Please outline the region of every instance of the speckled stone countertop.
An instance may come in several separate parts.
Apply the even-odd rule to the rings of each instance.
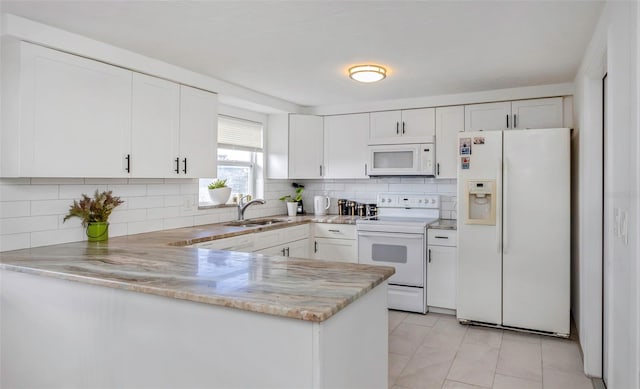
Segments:
[[[428,228],[433,229],[455,230],[457,230],[457,220],[453,219],[440,219],[430,224],[429,224]]]
[[[106,243],[80,242],[0,253],[0,268],[4,269],[162,296],[317,322],[324,321],[393,275],[395,271],[392,267],[375,266],[224,251],[179,246],[195,242],[312,222],[313,216],[301,216],[269,227],[251,228],[222,226],[223,223],[112,238]],[[332,223],[354,223],[345,217],[325,217]]]

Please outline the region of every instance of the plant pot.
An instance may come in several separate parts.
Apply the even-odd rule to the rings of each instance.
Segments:
[[[230,197],[232,188],[228,187],[222,187],[224,188],[209,189],[209,196],[213,205],[217,205],[226,204]]]
[[[296,216],[298,208],[298,202],[286,202],[287,206],[288,216],[292,217],[295,216]]]
[[[91,222],[87,225],[86,232],[89,242],[97,242],[104,241],[108,240],[108,228],[109,224],[106,222]]]

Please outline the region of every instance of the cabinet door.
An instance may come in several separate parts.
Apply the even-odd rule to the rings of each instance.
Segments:
[[[319,116],[307,115],[291,114],[289,118],[289,178],[297,179],[308,178],[323,178],[323,118]]]
[[[563,127],[563,104],[562,97],[553,98],[512,101],[513,124],[513,128],[519,129],[536,128],[534,129],[545,128],[559,128]]]
[[[465,131],[498,130],[511,128],[511,102],[499,102],[497,103],[493,103],[466,105],[465,108]]]
[[[367,139],[369,128],[369,113],[361,114],[329,116],[324,118],[324,164],[326,168],[325,178],[367,178],[366,165],[368,157]]]
[[[402,116],[401,111],[384,111],[382,112],[374,112],[370,113],[369,144],[373,145],[378,144],[398,143],[401,142],[400,136]]]
[[[427,305],[435,307],[451,309],[456,309],[456,278],[457,274],[456,259],[457,247],[435,246],[430,245],[428,249],[427,274]]]
[[[206,177],[217,177],[217,94],[181,85],[180,90],[180,119],[179,142],[179,154],[172,158],[180,158],[179,164],[180,176],[193,178]]]
[[[280,245],[258,250],[255,252],[258,253],[267,255],[278,256],[286,256],[286,248],[289,246],[285,244],[281,245]]]
[[[132,72],[118,67],[49,49],[24,43],[22,47],[21,125],[20,158],[21,162],[20,175],[35,177],[127,177],[126,156],[130,153],[131,107],[131,86]]]
[[[464,118],[465,114],[463,106],[453,106],[451,107],[436,108],[436,178],[451,179],[455,179],[457,175],[458,151],[457,133],[464,131]]]
[[[314,243],[314,254],[312,258],[332,261],[357,263],[357,245],[356,240],[322,238],[321,238],[315,238]]]
[[[287,253],[289,257],[300,258],[310,258],[309,251],[309,239],[303,239],[297,241],[291,242],[287,245],[288,249]]]
[[[400,128],[400,132],[403,142],[411,143],[424,142],[432,142],[435,134],[435,108],[427,108],[421,109],[402,110],[402,120]]]
[[[178,84],[161,79],[137,73],[134,73],[132,98],[131,175],[133,177],[157,178],[174,177],[178,176],[174,160],[178,157],[180,90]]]

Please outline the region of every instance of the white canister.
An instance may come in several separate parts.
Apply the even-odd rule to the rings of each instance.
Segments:
[[[314,196],[314,214],[317,215],[326,215],[328,210],[330,206],[330,198],[325,196]]]

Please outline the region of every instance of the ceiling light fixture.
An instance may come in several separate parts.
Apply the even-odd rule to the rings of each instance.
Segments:
[[[357,65],[349,68],[348,72],[351,79],[361,82],[368,83],[376,82],[381,80],[385,78],[387,73],[387,69],[383,66],[370,64],[364,65]]]

